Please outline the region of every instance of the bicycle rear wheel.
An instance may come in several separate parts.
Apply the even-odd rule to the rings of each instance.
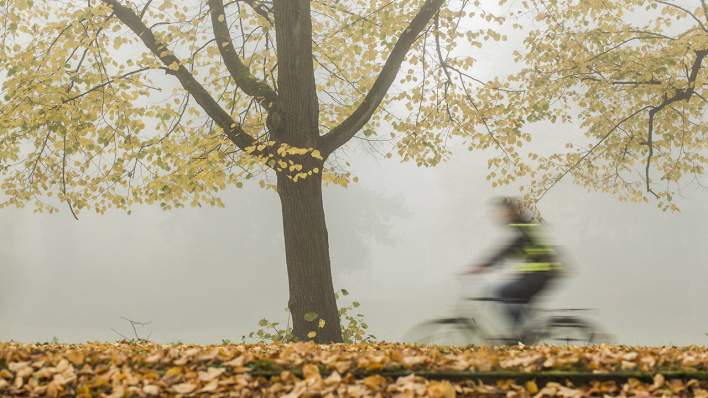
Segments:
[[[484,339],[479,330],[469,319],[463,318],[444,318],[432,320],[419,324],[408,332],[404,337],[404,341],[420,344],[427,344],[445,346],[458,346],[477,345],[485,343]]]
[[[533,345],[543,344],[566,345],[579,345],[598,344],[611,341],[611,335],[603,332],[601,328],[589,321],[581,318],[570,316],[553,316],[540,320],[530,327],[530,331],[526,333],[528,344]]]

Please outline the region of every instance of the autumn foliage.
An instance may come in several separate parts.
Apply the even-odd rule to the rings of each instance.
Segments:
[[[64,1],[0,0],[1,29],[0,70],[2,81],[0,101],[0,189],[5,196],[0,207],[34,205],[34,212],[54,212],[65,205],[75,217],[90,209],[102,214],[112,208],[131,212],[136,205],[155,204],[166,210],[188,206],[224,206],[220,197],[227,186],[251,184],[276,191],[280,199],[283,228],[294,336],[324,342],[342,342],[331,274],[328,237],[322,199],[322,186],[357,182],[341,152],[360,146],[373,153],[428,167],[448,160],[455,142],[472,150],[492,149],[487,178],[493,185],[518,184],[530,209],[566,175],[584,188],[612,193],[622,200],[637,202],[656,200],[662,209],[677,209],[671,198],[688,182],[701,186],[706,161],[706,69],[703,61],[708,54],[708,7],[702,2],[689,7],[662,0],[523,1],[506,10],[485,10],[479,0],[228,1],[150,0],[136,2],[117,0]],[[533,26],[516,58],[523,71],[514,76],[482,77],[475,66],[484,42],[506,41],[508,33],[529,23]],[[567,142],[565,153],[528,153],[519,149],[533,140],[527,125],[539,121],[574,123],[585,137],[582,143]],[[313,312],[327,322],[313,337],[305,316]]]
[[[222,345],[165,345],[149,342],[130,343],[124,341],[113,343],[88,343],[81,345],[3,343],[0,348],[0,394],[16,396],[108,396],[113,397],[190,396],[354,396],[449,397],[460,396],[553,397],[610,396],[708,396],[706,381],[680,379],[657,372],[700,372],[708,369],[708,350],[704,347],[634,347],[605,345],[588,347],[527,346],[497,347],[472,346],[464,347],[422,346],[392,343],[317,345],[313,343]],[[654,377],[649,383],[628,376],[625,383],[592,381],[581,385],[550,383],[542,384],[532,380],[516,383],[512,377],[532,371],[538,377],[553,371],[595,374],[613,372],[647,372]],[[465,381],[432,380],[435,373],[481,375],[499,371],[507,372],[509,378],[487,385],[471,377]]]

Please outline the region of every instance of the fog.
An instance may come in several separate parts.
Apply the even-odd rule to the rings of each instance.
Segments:
[[[245,184],[243,190],[230,186],[221,196],[227,208],[176,209],[164,212],[157,206],[134,206],[130,216],[120,211],[109,211],[103,216],[84,210],[76,222],[65,205],[57,215],[34,214],[31,208],[0,210],[0,341],[44,342],[56,337],[59,342],[113,341],[134,334],[130,324],[120,317],[151,323],[137,329],[139,337],[163,343],[179,341],[198,344],[220,343],[224,338],[239,343],[242,335],[257,330],[260,318],[287,324],[287,279],[279,198],[273,191],[266,191],[253,184]],[[491,198],[519,193],[517,185],[493,189],[487,179],[487,160],[494,152],[469,152],[459,143],[453,143],[451,160],[434,168],[418,168],[412,163],[375,159],[356,149],[343,154],[360,182],[346,187],[326,187],[324,195],[335,289],[346,288],[351,294],[340,300],[340,307],[357,300],[370,330],[379,340],[399,341],[407,330],[423,320],[448,314],[447,307],[463,296],[487,292],[506,278],[504,271],[481,277],[457,277],[462,266],[476,263],[507,238],[505,229],[487,215]],[[550,232],[569,255],[573,271],[542,304],[548,308],[572,307],[597,309],[590,316],[616,336],[617,343],[647,345],[707,344],[708,320],[704,304],[708,297],[703,281],[708,280],[708,193],[687,189],[676,201],[682,213],[661,212],[653,201],[647,204],[625,204],[608,194],[590,193],[566,180],[554,187],[539,205]],[[535,134],[531,147],[551,151],[567,142],[586,139],[569,125],[562,129],[533,126]],[[489,46],[475,53],[482,72],[504,70],[498,66],[509,62],[508,46]]]
[[[60,342],[111,341],[122,338],[112,329],[133,338],[131,325],[120,317],[151,323],[138,330],[140,337],[160,342],[219,343],[223,338],[241,342],[241,336],[257,329],[260,318],[285,323],[288,296],[280,209],[277,195],[254,186],[224,191],[225,208],[180,209],[164,212],[156,206],[134,207],[130,216],[116,210],[103,216],[83,211],[76,222],[66,208],[57,215],[34,215],[30,209],[6,209],[2,211],[0,310],[0,339],[25,342],[48,341],[55,336]],[[370,331],[379,339],[397,342],[412,325],[427,318],[446,315],[447,307],[462,295],[499,283],[497,276],[457,278],[460,267],[478,261],[505,238],[505,230],[488,217],[488,201],[495,196],[514,193],[513,187],[491,188],[485,178],[486,162],[484,153],[469,153],[458,147],[450,162],[428,169],[391,160],[379,162],[367,157],[351,157],[350,162],[361,181],[347,188],[329,187],[324,190],[335,288],[346,288],[351,294],[340,301],[342,305],[358,300]],[[596,308],[593,318],[616,335],[619,343],[648,345],[677,344],[706,344],[708,321],[703,304],[708,296],[702,285],[708,274],[705,266],[708,206],[705,195],[697,192],[693,200],[680,199],[681,213],[663,213],[653,204],[626,204],[606,194],[589,193],[566,182],[555,187],[539,205],[554,237],[572,257],[573,276],[557,287],[544,306]]]

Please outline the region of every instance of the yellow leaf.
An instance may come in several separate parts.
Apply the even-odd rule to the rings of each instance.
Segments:
[[[179,70],[179,65],[175,62],[173,62],[168,68],[175,71]]]
[[[324,319],[320,319],[319,322],[319,328],[323,328],[325,324],[325,320]]]
[[[218,21],[223,22],[225,20],[225,16],[222,14],[223,15],[219,15],[218,20]]]
[[[313,332],[308,333],[308,337],[310,338],[314,338],[316,336],[316,332],[315,331],[311,331]]]
[[[533,381],[528,381],[525,386],[527,391],[530,393],[528,394],[535,394],[538,392],[538,388],[535,382]]]

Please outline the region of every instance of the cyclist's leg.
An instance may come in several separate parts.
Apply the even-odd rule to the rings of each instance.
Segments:
[[[528,300],[528,284],[525,277],[522,278],[504,285],[500,289],[498,295],[505,304],[508,316],[511,322],[511,326],[515,329],[520,325],[522,316],[522,307]]]
[[[519,330],[521,326],[525,311],[525,307],[546,285],[548,281],[552,278],[552,274],[544,271],[532,272],[524,273],[521,278],[502,287],[499,292],[499,296],[506,303],[506,307],[514,329]]]
[[[529,286],[527,291],[528,297],[526,300],[525,304],[531,304],[539,295],[543,291],[547,291],[553,284],[553,280],[557,274],[553,271],[540,271],[530,273],[527,277]]]

